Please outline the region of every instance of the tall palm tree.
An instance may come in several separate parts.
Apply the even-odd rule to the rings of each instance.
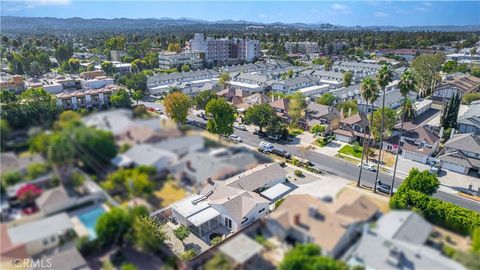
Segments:
[[[391,69],[385,63],[379,70],[376,75],[376,79],[378,86],[382,89],[382,93],[383,97],[382,96],[381,119],[380,140],[379,149],[379,153],[377,165],[376,175],[373,192],[376,192],[377,182],[378,182],[378,178],[380,167],[380,163],[382,159],[383,146],[384,120],[385,94],[386,88],[389,83],[393,80],[393,73]],[[373,117],[372,120],[373,123]]]
[[[400,117],[404,117],[403,121],[406,121],[411,120],[415,118],[417,114],[416,109],[417,109],[412,100],[407,97],[408,98],[404,101],[405,103],[403,108],[399,110],[398,115],[400,115]]]
[[[415,108],[412,102],[407,97],[410,91],[414,91],[416,83],[414,74],[407,70],[401,77],[399,82],[399,86],[400,92],[404,99],[403,102],[403,106],[401,114],[401,124],[398,144],[395,158],[395,162],[392,181],[391,184],[390,196],[392,195],[395,179],[398,161],[398,157],[400,150],[400,145],[401,141],[400,141],[403,134],[403,128],[405,119],[412,117],[413,118],[415,114]]]
[[[374,79],[370,77],[365,77],[362,81],[360,90],[362,97],[366,102],[368,108],[369,102],[371,105],[371,109],[372,117],[373,119],[373,109],[374,103],[378,98],[378,88],[376,83]],[[357,181],[357,186],[360,186],[361,177],[363,169],[363,162],[365,157],[365,153],[369,147],[365,144],[369,144],[370,140],[371,132],[369,132],[368,136],[368,140],[363,139],[363,143],[361,163],[359,175]],[[372,121],[370,121],[370,125],[369,130],[371,130],[371,125]],[[365,128],[364,133],[364,137],[367,130]],[[368,152],[367,154],[367,164],[368,162]]]

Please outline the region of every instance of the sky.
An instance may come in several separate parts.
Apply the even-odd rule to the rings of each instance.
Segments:
[[[25,0],[19,1],[1,0],[1,16],[48,17],[69,18],[73,17],[90,18],[160,18],[168,17],[173,18],[191,18],[212,21],[223,20],[227,19],[266,23],[278,22],[289,23],[299,22],[306,23],[329,23],[346,26],[353,26],[358,25],[365,26],[378,25],[411,26],[452,25],[480,25],[480,1],[334,1],[210,1],[170,1],[152,0],[148,1],[120,0],[115,1],[93,0]]]

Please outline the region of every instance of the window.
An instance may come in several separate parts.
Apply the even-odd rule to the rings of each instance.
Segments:
[[[261,208],[263,209],[260,209],[258,213],[261,213],[265,211],[265,208]]]
[[[43,242],[44,247],[45,246],[48,245],[48,239],[44,239]]]
[[[247,217],[240,223],[242,224],[246,223],[248,221],[248,217]]]
[[[232,222],[229,218],[225,217],[225,226],[231,229],[232,227]]]

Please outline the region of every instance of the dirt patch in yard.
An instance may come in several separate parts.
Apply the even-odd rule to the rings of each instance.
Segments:
[[[162,208],[167,206],[174,202],[178,201],[186,197],[187,193],[186,192],[183,188],[178,186],[173,180],[168,180],[162,187],[162,188],[154,192],[155,197],[160,201],[160,208]]]
[[[364,195],[369,199],[378,207],[380,212],[385,213],[389,212],[390,211],[389,202],[389,197],[383,196],[379,194],[375,193],[372,192],[371,189],[367,189],[361,188],[356,187],[356,183],[351,183],[338,193],[337,196],[341,193],[345,192],[349,194],[353,194],[362,193],[362,195]]]

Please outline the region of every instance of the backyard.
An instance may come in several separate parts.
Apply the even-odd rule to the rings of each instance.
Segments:
[[[165,182],[161,188],[161,189],[157,190],[154,192],[154,196],[160,201],[160,208],[166,207],[170,205],[172,203],[180,200],[186,197],[186,191],[175,183],[175,181],[170,179]]]

